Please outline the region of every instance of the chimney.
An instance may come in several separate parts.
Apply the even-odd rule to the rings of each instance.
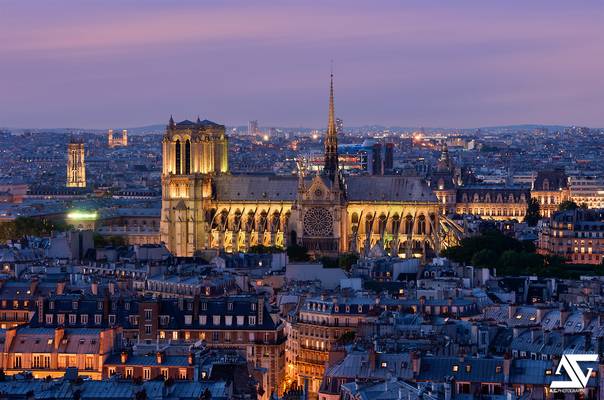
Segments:
[[[584,333],[585,337],[585,345],[584,343],[585,348],[586,349],[584,349],[586,353],[590,353],[592,338],[591,332],[587,331]]]
[[[540,324],[542,322],[544,315],[550,310],[540,307],[538,307],[536,311],[536,322]]]
[[[60,327],[56,327],[54,333],[54,346],[55,350],[57,350],[64,336],[64,328]]]
[[[503,363],[504,383],[508,383],[509,381],[511,367],[512,359],[509,353],[505,353],[503,361]]]
[[[258,325],[263,325],[263,321],[264,303],[264,296],[262,295],[258,297],[257,312],[257,321]]]
[[[411,354],[411,361],[413,374],[417,377],[419,375],[421,364],[421,360],[420,355],[417,351],[413,351]]]
[[[368,360],[369,368],[370,370],[374,370],[376,367],[376,354],[375,350],[373,346],[372,345],[368,351]]]
[[[38,322],[39,324],[43,324],[45,322],[44,318],[45,318],[44,308],[45,300],[43,296],[39,296],[37,301],[38,317]]]
[[[30,284],[30,296],[34,296],[37,290],[38,284],[39,282],[37,278],[33,278]]]
[[[200,301],[199,294],[195,294],[193,298],[193,321],[198,321],[199,319],[199,303]]]
[[[187,360],[188,361],[188,365],[190,366],[194,365],[195,359],[195,354],[193,352],[189,352]]]
[[[56,294],[59,295],[63,295],[65,290],[66,282],[64,281],[58,281],[56,287]]]
[[[158,365],[161,365],[163,362],[163,353],[159,351],[156,354],[156,360]]]
[[[516,305],[512,304],[509,304],[508,307],[508,319],[510,319],[514,318],[516,310]]]
[[[564,333],[563,336],[563,352],[569,346],[572,338],[572,334],[568,333]]]
[[[99,295],[98,294],[98,282],[94,281],[91,284],[91,293],[95,296]]]
[[[419,299],[419,310],[418,310],[420,314],[424,314],[425,312],[425,308],[426,298],[425,296],[421,296]]]
[[[451,382],[447,380],[444,384],[444,400],[451,400],[452,396],[452,391]]]
[[[128,358],[128,353],[126,351],[122,351],[121,353],[120,360],[122,364],[125,364],[127,362]]]
[[[599,380],[598,387],[599,385],[600,396],[602,396],[602,392],[604,387],[604,359],[600,358],[599,361],[598,370],[598,375],[597,375]]]
[[[570,314],[570,310],[565,306],[563,306],[560,310],[560,327],[563,328],[564,328],[565,325]]]

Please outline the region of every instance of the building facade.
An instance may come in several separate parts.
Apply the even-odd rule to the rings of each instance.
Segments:
[[[67,174],[66,187],[86,187],[86,178],[84,154],[84,144],[82,140],[72,139],[68,145]]]
[[[325,371],[325,367],[329,360],[330,354],[338,349],[354,336],[358,325],[367,320],[370,311],[377,307],[374,299],[363,297],[352,297],[348,298],[340,297],[328,298],[310,298],[305,300],[296,316],[287,320],[286,325],[288,339],[286,347],[287,373],[287,384],[305,388],[309,392],[315,394],[319,391]]]
[[[572,263],[579,264],[601,264],[604,259],[604,209],[591,210],[577,209],[554,213],[550,221],[545,224],[539,235],[538,249],[539,253],[559,256]]]
[[[438,253],[449,232],[441,229],[442,214],[437,198],[422,178],[401,176],[342,176],[338,162],[337,137],[332,81],[330,91],[328,127],[325,142],[324,168],[321,174],[308,177],[300,164],[298,177],[247,174],[235,175],[229,172],[227,155],[228,143],[224,126],[205,120],[174,122],[171,117],[163,141],[163,153],[161,239],[172,253],[178,256],[189,256],[204,250],[244,251],[254,245],[276,246],[303,245],[313,253],[332,254],[343,252],[365,252],[378,245],[390,254],[406,257],[423,256]]]
[[[128,133],[126,129],[123,129],[121,133],[121,137],[118,137],[114,136],[114,130],[109,128],[108,133],[108,147],[112,148],[120,146],[124,146],[124,147],[128,145]]]

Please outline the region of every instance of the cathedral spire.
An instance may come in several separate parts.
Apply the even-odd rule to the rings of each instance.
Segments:
[[[329,107],[328,126],[325,141],[325,160],[324,171],[333,181],[338,174],[338,163],[337,140],[337,135],[335,117],[334,99],[333,78],[333,71],[330,77],[330,88]]]

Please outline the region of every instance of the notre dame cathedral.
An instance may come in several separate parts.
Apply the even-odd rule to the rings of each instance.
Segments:
[[[206,120],[174,122],[171,117],[163,139],[163,151],[161,239],[172,253],[178,256],[193,256],[196,252],[213,249],[229,252],[245,251],[252,246],[258,245],[286,247],[291,244],[300,244],[315,254],[332,255],[343,252],[355,252],[363,254],[373,251],[408,258],[435,255],[450,239],[445,228],[442,204],[423,178],[411,176],[343,176],[339,170],[332,75],[330,88],[328,122],[325,140],[325,163],[321,174],[306,176],[302,167],[297,176],[234,174],[228,170],[228,138],[225,134],[225,126]]]

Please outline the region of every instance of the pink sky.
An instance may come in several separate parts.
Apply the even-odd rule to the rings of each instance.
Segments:
[[[171,113],[178,119],[201,117],[232,125],[258,119],[263,126],[325,126],[330,59],[334,60],[336,79],[336,112],[349,126],[367,124],[463,127],[524,123],[565,124],[604,126],[604,29],[604,3],[600,1],[425,1],[238,1],[39,1],[36,6],[17,0],[2,2],[0,26],[0,127],[126,127],[165,122]]]

